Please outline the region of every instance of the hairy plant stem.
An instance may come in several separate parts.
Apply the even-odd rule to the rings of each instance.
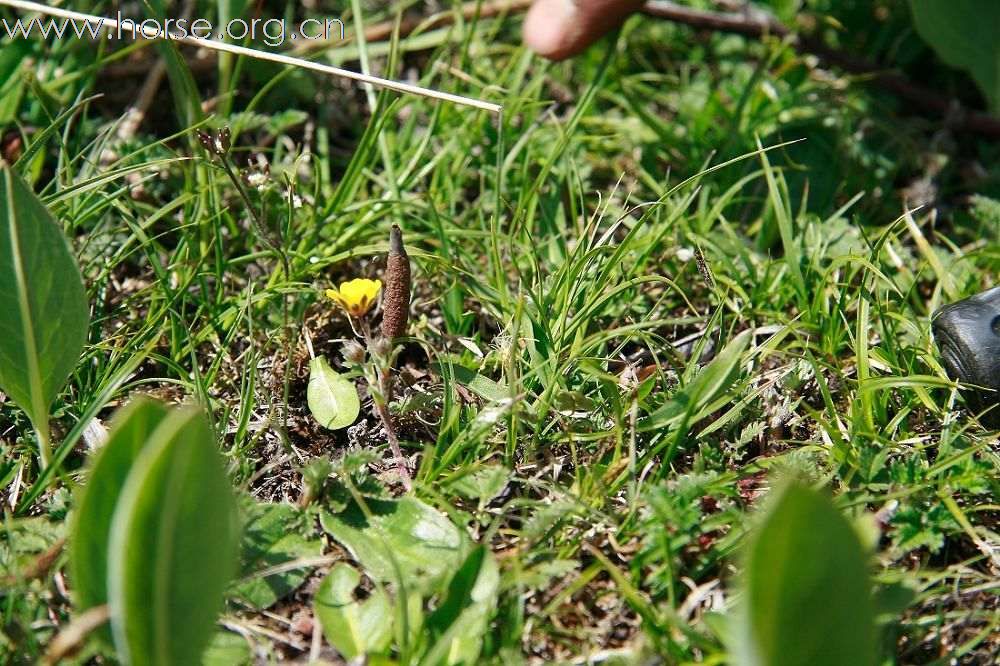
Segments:
[[[364,339],[375,368],[376,384],[371,392],[375,412],[382,423],[401,478],[407,491],[412,489],[411,477],[406,459],[403,455],[396,431],[393,425],[390,412],[388,407],[392,398],[392,367],[395,355],[391,347],[385,354],[377,353],[378,346],[384,338],[376,339],[368,322],[363,320],[361,326]]]

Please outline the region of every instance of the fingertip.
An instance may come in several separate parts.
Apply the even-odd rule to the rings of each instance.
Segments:
[[[555,60],[563,59],[574,54],[574,43],[573,36],[578,22],[576,5],[570,0],[538,0],[530,8],[525,19],[523,30],[525,44],[536,53],[544,57]]]
[[[628,15],[641,7],[643,0],[537,0],[530,8],[524,23],[524,41],[531,49],[540,55],[553,60],[565,59],[581,52],[598,39],[620,25]]]

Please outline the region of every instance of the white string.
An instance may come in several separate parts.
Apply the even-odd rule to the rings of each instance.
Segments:
[[[141,33],[146,39],[164,39],[205,48],[302,68],[349,79],[405,93],[423,96],[476,108],[499,114],[503,110],[500,105],[356,72],[295,57],[272,53],[194,36],[166,35],[129,20],[122,21],[44,5],[26,0],[0,0],[0,4],[21,10],[37,12],[45,15],[93,24],[112,30],[126,30],[131,33]]]

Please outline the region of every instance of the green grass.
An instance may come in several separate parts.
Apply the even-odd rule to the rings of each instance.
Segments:
[[[938,306],[994,285],[1000,264],[996,203],[966,207],[968,194],[1000,194],[995,144],[939,135],[927,120],[898,115],[894,100],[809,68],[787,48],[640,20],[572,63],[544,64],[519,47],[515,18],[432,30],[386,50],[369,44],[372,70],[504,104],[502,125],[485,113],[388,94],[365,96],[349,85],[250,63],[198,77],[202,99],[219,96],[233,113],[207,116],[202,125],[234,129],[234,159],[241,165],[262,155],[270,165],[269,185],[250,195],[280,247],[262,238],[226,174],[202,150],[171,107],[198,108],[194,90],[163,92],[152,116],[135,139],[115,139],[123,101],[105,74],[117,56],[68,42],[4,44],[0,117],[29,146],[16,169],[31,180],[74,243],[92,306],[89,345],[53,414],[54,465],[42,473],[30,423],[14,405],[0,401],[0,487],[5,487],[0,572],[11,577],[0,595],[0,660],[33,662],[71,611],[61,554],[32,581],[24,575],[63,533],[90,451],[83,428],[139,393],[207,408],[238,488],[264,502],[298,502],[309,462],[360,448],[377,452],[367,469],[398,493],[384,436],[367,406],[357,427],[329,433],[311,419],[304,401],[310,351],[337,361],[351,327],[321,290],[351,276],[379,277],[391,223],[402,225],[415,273],[410,333],[401,356],[400,437],[417,462],[414,492],[495,552],[501,569],[499,605],[487,635],[483,660],[499,663],[661,655],[667,663],[722,662],[727,654],[718,613],[732,603],[739,549],[776,474],[794,473],[831,490],[847,516],[874,527],[872,561],[886,663],[988,663],[997,650],[998,455],[995,436],[975,423],[935,357],[928,317]],[[308,656],[311,642],[297,621],[327,563],[304,566],[304,587],[264,610],[231,603],[223,623],[249,636],[262,660]],[[935,186],[935,197],[906,223],[900,189],[923,177]],[[323,530],[311,512],[296,523],[301,536],[318,540]],[[726,356],[726,345],[751,330],[747,350]],[[331,539],[323,537],[329,561],[347,556]],[[355,46],[332,51],[336,61],[356,61]],[[97,658],[104,648],[91,641],[78,659]],[[928,56],[906,41],[907,64]],[[484,472],[507,481],[482,492]],[[23,49],[39,64],[9,65]],[[366,21],[393,14],[367,7]]]

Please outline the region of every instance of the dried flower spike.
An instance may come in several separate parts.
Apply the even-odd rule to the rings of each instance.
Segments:
[[[389,251],[385,279],[385,292],[383,298],[382,336],[390,341],[402,336],[406,333],[411,293],[411,270],[409,260],[403,244],[401,231],[398,225],[393,225],[390,235]]]
[[[325,292],[328,297],[336,302],[352,317],[359,318],[365,315],[375,303],[382,285],[382,281],[360,278],[341,283],[339,289],[329,289]]]
[[[216,132],[197,130],[197,136],[199,141],[204,149],[215,156],[222,157],[227,155],[231,148],[231,131],[229,127],[225,127]]]

